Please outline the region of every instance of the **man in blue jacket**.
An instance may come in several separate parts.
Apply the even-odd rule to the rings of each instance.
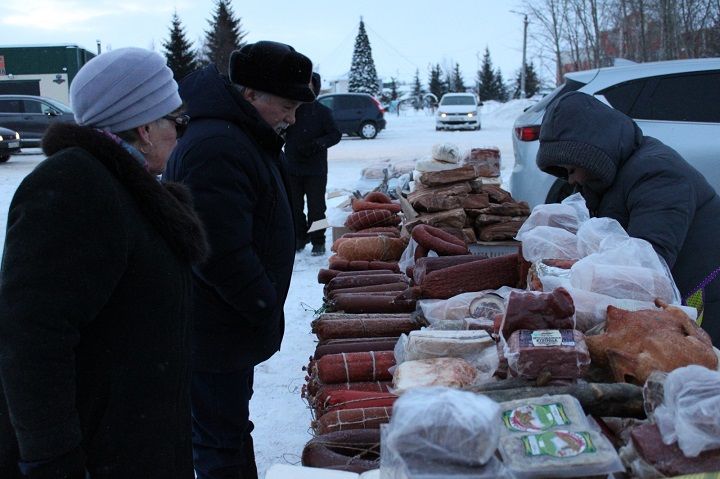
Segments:
[[[181,82],[180,92],[192,121],[168,163],[164,178],[186,184],[191,190],[197,211],[206,228],[211,251],[209,260],[193,270],[193,300],[194,312],[192,402],[194,463],[198,479],[257,478],[248,408],[252,392],[254,366],[270,357],[279,349],[284,330],[283,306],[288,292],[294,259],[295,240],[287,177],[281,158],[284,130],[295,121],[295,111],[301,103],[314,101],[315,95],[310,87],[312,62],[288,45],[264,40],[241,48],[231,55],[227,77],[214,64],[191,74]]]
[[[540,146],[536,160],[539,168],[547,173],[564,178],[579,188],[593,216],[614,218],[623,226],[630,236],[646,240],[667,263],[685,303],[698,307],[701,312],[699,321],[716,346],[720,345],[720,278],[720,243],[718,239],[720,232],[720,198],[700,173],[683,159],[676,151],[654,138],[646,136],[632,119],[589,95],[579,92],[571,92],[560,97],[545,113],[540,131]]]
[[[328,169],[327,150],[339,142],[342,135],[335,122],[331,110],[317,101],[299,106],[296,116],[296,123],[287,129],[285,151],[290,178],[297,251],[303,251],[309,239],[312,244],[312,255],[321,255],[325,253],[325,230],[321,229],[313,232],[308,235],[307,231],[313,222],[323,219],[326,211],[325,196]],[[314,72],[312,76],[312,85],[315,95],[319,94],[321,87],[321,79],[319,74]],[[305,196],[307,199],[307,218],[304,213]]]

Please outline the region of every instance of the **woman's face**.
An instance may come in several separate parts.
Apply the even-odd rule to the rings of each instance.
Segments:
[[[148,171],[155,175],[161,174],[164,170],[170,155],[177,142],[177,134],[175,125],[172,120],[165,118],[161,118],[147,125],[147,132],[148,138],[152,146],[146,149],[145,157],[148,165]]]
[[[567,180],[569,184],[574,186],[577,185],[581,186],[585,184],[590,178],[590,174],[586,169],[568,165],[561,166],[566,169],[568,177]]]

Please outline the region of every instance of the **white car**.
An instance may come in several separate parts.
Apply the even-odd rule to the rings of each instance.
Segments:
[[[464,129],[479,130],[481,126],[479,115],[479,105],[475,94],[471,93],[446,93],[442,97],[439,103],[436,115],[436,130],[447,129]]]
[[[527,201],[531,207],[539,204],[559,202],[572,190],[565,181],[541,172],[536,165],[540,128],[544,113],[549,104],[566,92],[579,91],[593,95],[634,119],[646,136],[654,137],[671,147],[703,174],[716,191],[720,192],[720,58],[665,61],[604,68],[565,74],[565,83],[527,110],[515,121],[512,134],[515,163],[510,180],[510,191],[515,198]]]

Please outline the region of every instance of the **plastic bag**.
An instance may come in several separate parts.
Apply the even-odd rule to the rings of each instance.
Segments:
[[[408,266],[414,266],[415,262],[414,255],[415,255],[415,251],[418,245],[416,241],[411,237],[405,249],[402,254],[398,263],[398,267],[402,273],[406,274]],[[427,256],[430,257],[438,257],[437,252],[430,250]]]
[[[432,158],[437,161],[447,163],[458,164],[461,157],[460,149],[457,145],[450,143],[441,143],[433,145],[432,150]]]
[[[494,319],[495,314],[504,314],[504,300],[492,290],[483,290],[485,291],[462,293],[445,300],[421,300],[417,302],[418,306],[421,310],[424,318],[432,325],[438,322],[450,320],[458,320],[468,318],[473,318]]]
[[[701,366],[692,365],[676,369],[669,373],[664,384],[664,403],[655,410],[655,419],[665,444],[676,442],[686,457],[697,457],[701,452],[720,447],[720,372],[710,370]]]
[[[522,250],[523,256],[527,261],[536,262],[546,259],[578,259],[581,257],[578,251],[577,244],[577,238],[575,234],[561,228],[550,226],[537,226],[523,234],[518,233],[516,239],[522,241]]]
[[[391,451],[400,455],[420,455],[431,461],[470,466],[486,464],[492,457],[498,445],[502,425],[498,420],[500,405],[483,395],[442,387],[411,389],[394,403],[392,417],[386,431],[383,443]]]
[[[577,232],[577,247],[581,257],[616,247],[620,243],[630,238],[619,222],[611,218],[591,218],[580,226]]]
[[[518,232],[516,239],[525,242],[524,238],[525,234],[540,226],[549,226],[563,229],[571,233],[576,233],[582,224],[590,218],[585,202],[580,194],[574,194],[567,198],[561,204],[545,204],[534,207],[530,215]]]

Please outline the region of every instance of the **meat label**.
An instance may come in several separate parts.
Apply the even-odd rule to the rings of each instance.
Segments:
[[[524,436],[521,438],[526,456],[550,456],[564,458],[577,456],[581,454],[585,454],[596,453],[597,451],[590,436],[587,432],[580,432],[557,430],[534,435]]]
[[[571,423],[566,413],[562,404],[558,403],[550,404],[529,404],[510,410],[503,411],[502,416],[503,423],[510,432],[541,432],[557,426],[564,426]]]

